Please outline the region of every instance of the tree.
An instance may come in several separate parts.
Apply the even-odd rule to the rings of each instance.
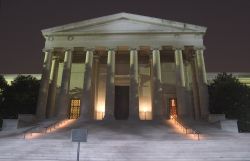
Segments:
[[[3,96],[2,98],[3,94],[3,93],[6,89],[8,85],[6,80],[5,79],[3,75],[0,75],[0,105],[2,102]]]
[[[3,76],[4,75],[0,75],[0,131],[2,126],[2,121],[3,113],[2,104],[4,99],[3,94],[5,91],[8,85],[7,82]]]
[[[11,86],[8,86],[3,95],[5,98],[3,102],[3,114],[5,118],[17,118],[18,114],[34,114],[36,109],[36,104],[38,96],[39,86],[39,81],[35,78],[29,75],[30,76],[26,76],[18,75],[12,82]]]
[[[236,119],[246,120],[250,119],[247,115],[250,110],[250,88],[248,87],[244,84],[240,83],[238,79],[232,76],[232,74],[231,74],[222,73],[217,76],[213,82],[208,86],[209,94],[209,99],[210,113],[225,114],[227,118]]]

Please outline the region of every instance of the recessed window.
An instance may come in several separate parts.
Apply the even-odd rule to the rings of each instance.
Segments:
[[[70,116],[70,119],[75,119],[79,118],[80,114],[80,99],[74,99],[76,98],[72,99],[71,100]]]

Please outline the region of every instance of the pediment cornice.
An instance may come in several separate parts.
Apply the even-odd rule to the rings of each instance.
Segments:
[[[74,35],[97,34],[131,34],[135,33],[139,34],[152,33],[156,34],[159,33],[171,33],[175,34],[188,33],[195,33],[204,34],[206,31],[206,27],[199,26],[195,25],[173,21],[156,18],[138,15],[126,13],[119,13],[115,14],[78,22],[68,24],[56,27],[46,29],[42,30],[43,36],[56,35]]]

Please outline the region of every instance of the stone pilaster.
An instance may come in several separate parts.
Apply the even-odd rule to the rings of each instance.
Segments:
[[[52,50],[45,50],[45,55],[43,65],[42,73],[42,77],[41,79],[39,93],[37,105],[36,114],[37,119],[40,120],[45,119],[46,115],[46,108],[48,95],[49,85],[50,73],[51,69],[52,57]]]
[[[202,119],[207,119],[209,112],[208,106],[209,102],[208,103],[209,99],[207,86],[207,82],[205,66],[203,54],[203,49],[196,49],[196,53],[195,57],[197,64],[197,74],[198,90],[199,94],[200,110],[200,114]]]
[[[197,61],[195,58],[192,58],[191,61],[192,78],[192,91],[193,95],[194,111],[194,117],[196,120],[200,119],[200,107],[199,92],[197,77],[198,77],[197,74],[198,74]]]
[[[114,50],[110,50],[108,51],[107,66],[106,84],[106,91],[105,108],[105,115],[104,119],[107,120],[113,120],[114,118],[114,104],[115,86],[115,81],[114,83],[115,77],[115,52]]]
[[[65,51],[64,64],[62,78],[60,91],[58,100],[57,111],[57,117],[60,118],[67,118],[69,114],[69,98],[70,80],[71,75],[72,57],[72,49],[69,49]]]
[[[84,76],[83,91],[81,99],[81,110],[80,118],[84,120],[89,120],[93,118],[92,115],[92,109],[91,111],[92,105],[92,86],[91,88],[92,73],[93,55],[93,51],[91,50],[87,50],[86,52],[85,67]]]
[[[131,51],[130,49],[130,81],[129,98],[129,119],[132,120],[139,120],[139,101],[138,84],[138,53],[136,49],[132,49]]]
[[[152,52],[152,87],[154,87],[150,89],[153,89],[152,96],[153,114],[153,119],[162,119],[163,117],[163,111],[162,106],[163,100],[161,82],[161,66],[160,57],[160,53],[159,49],[154,49]]]
[[[182,52],[182,49],[175,49],[175,54],[176,76],[176,88],[177,106],[177,113],[179,117],[181,117],[187,115],[186,98],[185,81],[185,75]]]
[[[96,115],[97,110],[96,112],[98,101],[97,103],[98,99],[98,95],[99,81],[99,57],[98,55],[94,55],[93,64],[93,69],[92,80],[93,78],[92,85],[92,90],[95,92],[92,92],[93,104],[94,108],[93,106],[93,112],[92,110],[93,116],[96,120],[97,118],[97,113]]]
[[[207,80],[206,71],[204,58],[203,49],[198,49],[200,50],[196,50],[197,54],[198,54],[198,58],[200,63],[200,69],[201,67],[200,72],[202,76],[202,80],[204,84],[207,84]]]
[[[55,114],[55,105],[57,90],[57,83],[58,75],[59,63],[59,59],[60,58],[57,57],[53,58],[51,74],[51,82],[49,90],[48,102],[47,109],[47,117],[50,118],[54,116]]]

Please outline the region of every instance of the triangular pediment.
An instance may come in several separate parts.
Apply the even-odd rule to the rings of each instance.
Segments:
[[[44,35],[57,34],[80,34],[101,33],[198,33],[205,33],[206,29],[205,27],[199,26],[183,23],[172,21],[155,18],[125,13],[121,13],[88,20],[83,21],[56,27],[43,30],[42,31]]]

